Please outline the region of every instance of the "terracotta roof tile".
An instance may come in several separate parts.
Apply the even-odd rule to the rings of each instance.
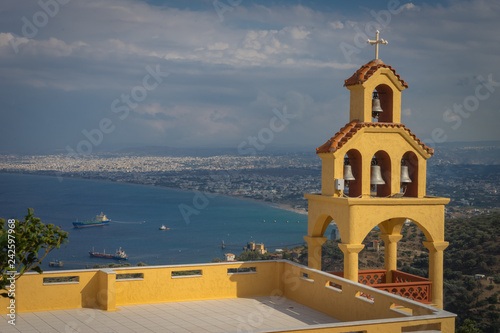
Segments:
[[[393,128],[401,128],[405,130],[422,148],[432,155],[435,151],[433,149],[427,146],[411,132],[411,130],[405,127],[405,125],[398,123],[389,123],[367,122],[361,122],[358,120],[353,120],[347,124],[342,128],[331,138],[324,144],[316,149],[316,154],[321,153],[334,152],[339,149],[353,137],[361,128],[368,127]]]
[[[349,86],[363,83],[369,79],[379,68],[389,68],[395,75],[399,80],[404,87],[408,89],[408,84],[396,73],[395,69],[391,66],[384,63],[379,59],[371,61],[364,65],[359,69],[349,78],[345,81],[344,86]]]

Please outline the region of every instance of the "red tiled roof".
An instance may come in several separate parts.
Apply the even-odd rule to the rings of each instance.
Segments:
[[[396,73],[395,69],[391,66],[384,63],[379,59],[371,61],[364,65],[359,69],[349,78],[345,81],[344,86],[349,86],[363,83],[367,80],[380,68],[389,68],[399,80],[404,87],[408,89],[408,84]]]
[[[372,127],[401,128],[407,131],[410,136],[425,150],[431,155],[435,152],[433,149],[427,146],[411,132],[411,130],[405,127],[405,125],[397,123],[383,123],[365,122],[361,122],[357,119],[352,121],[347,124],[338,132],[324,144],[316,149],[316,154],[321,153],[334,152],[339,149],[361,129],[365,127]]]

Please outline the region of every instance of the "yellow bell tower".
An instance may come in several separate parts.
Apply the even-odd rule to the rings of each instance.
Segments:
[[[423,244],[429,251],[429,279],[432,283],[431,302],[441,309],[443,305],[443,250],[449,245],[444,240],[444,220],[445,206],[450,199],[426,196],[426,161],[433,155],[433,150],[420,141],[412,132],[401,123],[401,93],[409,86],[392,67],[378,59],[378,45],[388,43],[379,38],[377,31],[376,41],[367,41],[376,45],[376,57],[356,71],[343,85],[350,91],[350,121],[316,151],[322,162],[321,194],[305,194],[308,204],[308,234],[304,238],[308,244],[308,264],[310,268],[321,269],[321,246],[326,241],[325,232],[332,219],[337,223],[341,240],[339,246],[344,254],[344,278],[358,282],[358,254],[364,247],[363,240],[374,227],[379,226],[385,246],[385,281],[397,283],[397,245],[402,237],[400,233],[404,222],[408,219],[415,223],[425,234],[426,240]]]

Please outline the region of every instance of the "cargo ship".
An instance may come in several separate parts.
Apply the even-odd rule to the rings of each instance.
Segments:
[[[55,260],[50,262],[49,265],[51,267],[63,267],[64,265],[63,261],[57,260],[57,259]]]
[[[101,211],[101,214],[96,216],[94,220],[79,222],[78,221],[74,222],[73,223],[74,228],[81,228],[99,226],[103,226],[109,224],[110,220]]]
[[[95,252],[93,251],[89,251],[90,256],[93,257],[108,259],[125,260],[129,259],[124,250],[123,252],[120,246],[119,250],[117,250],[115,254],[106,254],[105,251],[102,253]]]

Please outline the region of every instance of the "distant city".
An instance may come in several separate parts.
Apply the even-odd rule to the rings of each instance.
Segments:
[[[220,155],[199,157],[187,156],[143,156],[141,153],[132,151],[125,153],[103,153],[78,159],[68,158],[64,155],[0,155],[0,172],[44,175],[55,176],[62,180],[67,177],[160,186],[185,190],[207,192],[222,195],[266,201],[296,211],[307,212],[307,202],[302,194],[320,192],[321,160],[313,152],[309,153],[270,154],[255,156]],[[439,148],[429,162],[427,185],[427,194],[452,198],[447,208],[447,217],[457,217],[470,216],[500,209],[500,145],[474,144],[476,145],[457,145]]]

